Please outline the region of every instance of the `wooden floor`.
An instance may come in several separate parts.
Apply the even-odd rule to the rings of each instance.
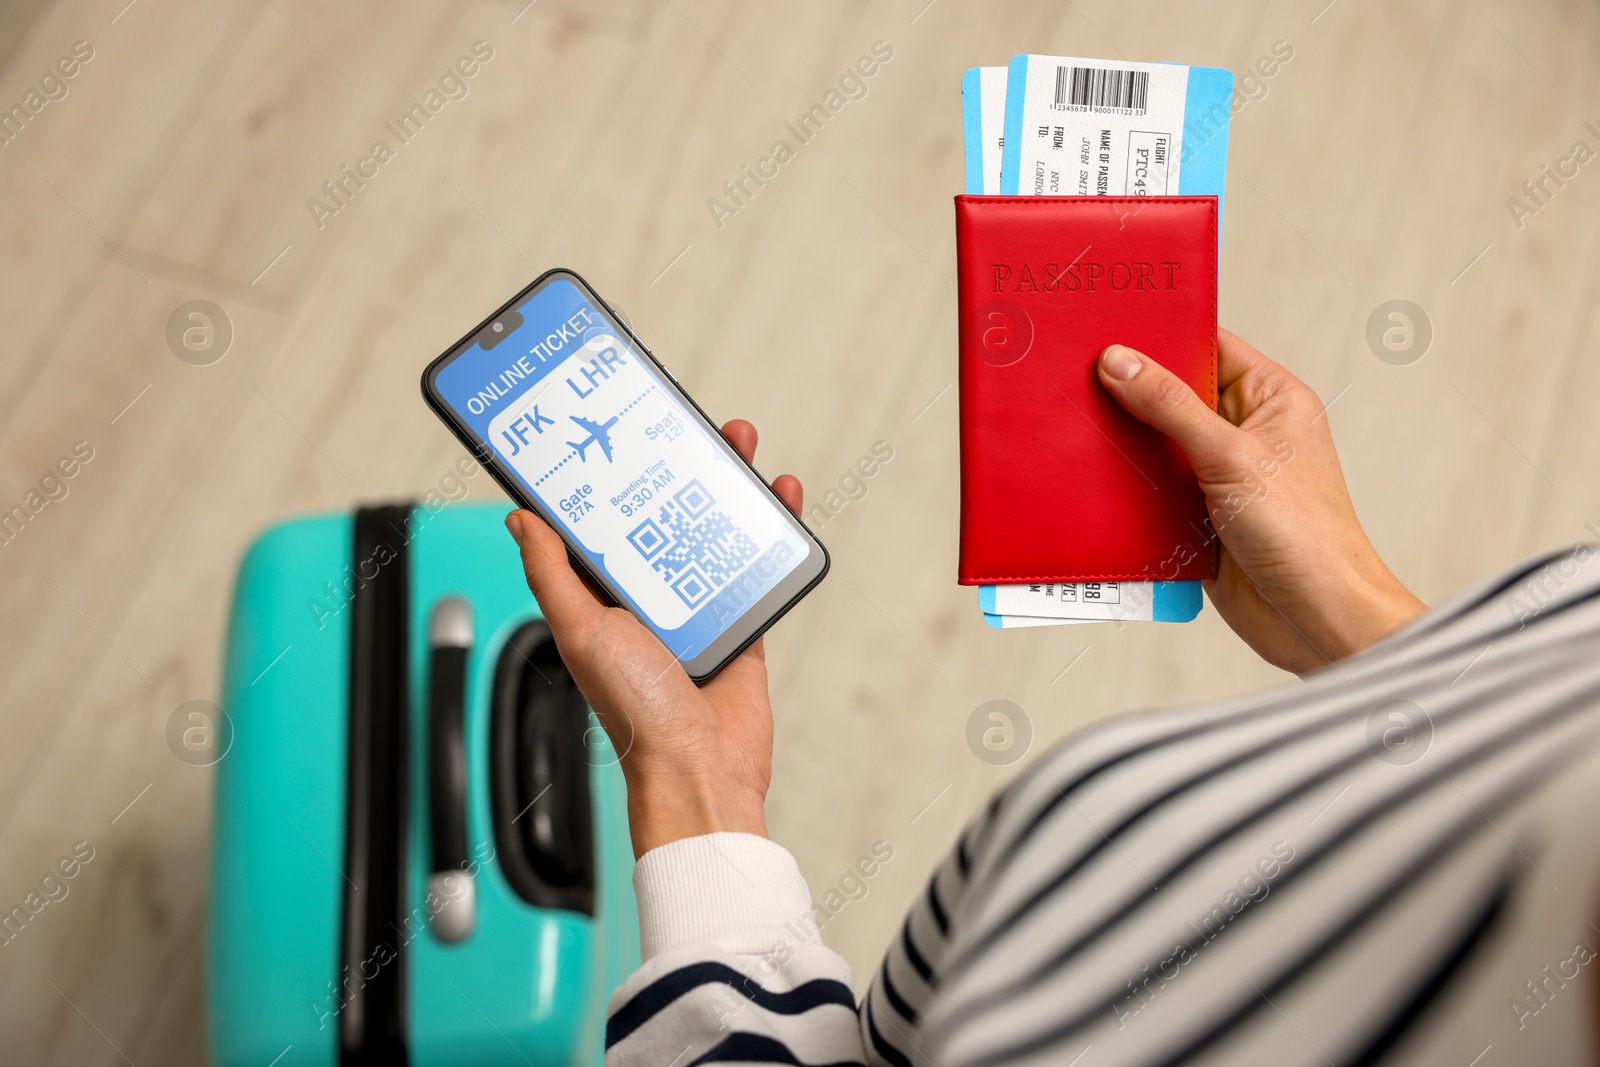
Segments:
[[[220,641],[233,569],[252,534],[286,515],[426,492],[462,453],[417,398],[418,368],[547,265],[575,266],[618,304],[712,415],[757,421],[765,473],[794,472],[818,495],[882,440],[894,457],[819,533],[834,554],[835,574],[770,637],[778,721],[771,831],[796,853],[818,898],[881,839],[895,857],[825,931],[865,983],[895,919],[969,814],[1015,771],[975,759],[964,738],[972,709],[997,697],[1025,708],[1040,746],[1110,714],[1280,684],[1208,610],[1193,626],[990,631],[954,575],[957,493],[952,211],[962,176],[958,81],[964,68],[1031,51],[1249,67],[1283,41],[1293,54],[1234,115],[1223,260],[1223,322],[1299,372],[1326,401],[1361,514],[1381,552],[1422,597],[1434,601],[1519,555],[1590,536],[1600,516],[1600,161],[1530,202],[1522,188],[1584,143],[1600,150],[1600,7],[1582,0],[1298,0],[1209,3],[910,0],[749,5],[695,0],[318,3],[307,0],[9,0],[0,3],[0,106],[10,109],[80,40],[93,54],[0,154],[0,510],[22,501],[79,441],[93,456],[0,554],[0,910],[9,910],[76,841],[90,841],[95,859],[0,955],[0,1062],[182,1064],[202,1061],[210,773],[175,760],[164,733],[174,707],[218,694]],[[707,205],[879,40],[894,53],[849,105],[737,212],[718,219]],[[307,207],[413,103],[480,40],[494,50],[475,78],[335,214]],[[1397,297],[1423,307],[1435,335],[1425,359],[1404,368],[1377,360],[1364,338],[1370,313]],[[222,306],[236,334],[224,360],[201,368],[175,359],[165,333],[173,309],[196,298]],[[496,496],[479,477],[469,499]]]

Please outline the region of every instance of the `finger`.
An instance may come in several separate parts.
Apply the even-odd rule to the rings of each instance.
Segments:
[[[765,660],[764,637],[758,639],[735,657],[719,675],[705,686],[705,691],[712,694],[726,689],[736,693],[747,688],[749,681],[748,675],[753,671],[759,672],[764,670]],[[764,679],[762,688],[765,692]]]
[[[747,463],[753,461],[758,439],[756,428],[750,422],[740,419],[728,421],[722,428],[723,435]]]
[[[803,489],[801,484],[795,476],[785,474],[778,477],[772,484],[773,490],[784,503],[794,514],[799,515],[803,507]]]
[[[1103,352],[1097,366],[1100,380],[1111,395],[1131,414],[1167,435],[1181,448],[1198,471],[1208,464],[1222,460],[1224,451],[1241,431],[1221,417],[1182,380],[1154,360],[1125,346],[1112,345]]]
[[[571,566],[566,545],[551,527],[531,511],[519,510],[506,515],[506,526],[518,544],[528,585],[552,630],[558,632],[583,626],[605,608],[603,604],[580,579]]]
[[[753,460],[758,440],[758,434],[754,426],[746,420],[736,419],[725,424],[722,428],[723,434],[748,463]],[[798,479],[791,475],[781,475],[771,484],[774,491],[790,510],[798,515],[803,506],[803,491]]]
[[[1226,390],[1247,373],[1265,366],[1274,367],[1279,366],[1249,344],[1229,331],[1218,329],[1219,349],[1219,392]]]

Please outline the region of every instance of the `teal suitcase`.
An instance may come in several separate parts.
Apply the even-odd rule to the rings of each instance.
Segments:
[[[286,522],[262,534],[240,564],[227,642],[222,701],[232,741],[217,763],[208,972],[208,1033],[217,1067],[326,1067],[364,1064],[589,1067],[603,1062],[603,1015],[610,992],[637,964],[638,941],[623,781],[614,753],[558,658],[496,506],[393,506]]]

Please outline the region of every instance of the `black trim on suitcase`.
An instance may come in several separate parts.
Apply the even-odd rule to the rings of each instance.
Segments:
[[[339,1062],[342,1067],[407,1064],[406,970],[401,923],[405,913],[408,752],[408,686],[409,572],[407,523],[412,512],[409,505],[358,509],[354,519],[353,564],[355,583],[351,601],[345,877],[339,980],[346,1001],[339,1019]]]
[[[581,692],[562,663],[547,624],[537,621],[524,624],[509,638],[496,663],[490,730],[491,797],[497,858],[507,880],[519,897],[536,906],[594,914],[595,880],[594,842],[586,736],[590,726],[589,710]]]
[[[469,647],[436,646],[431,649],[429,672],[429,749],[430,873],[466,871],[472,858],[468,854],[467,765],[465,742],[465,704]]]

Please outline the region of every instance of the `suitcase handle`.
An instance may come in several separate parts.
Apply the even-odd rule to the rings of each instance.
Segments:
[[[490,732],[491,792],[498,863],[514,891],[527,902],[540,907],[569,909],[593,915],[595,871],[587,735],[591,726],[588,705],[561,660],[547,625],[542,620],[523,624],[509,639],[497,662]]]
[[[464,598],[452,596],[439,600],[431,611],[429,629],[429,790],[431,857],[427,887],[431,898],[445,902],[431,918],[432,931],[442,942],[455,943],[469,936],[476,924],[476,889],[468,852],[465,720],[468,657],[474,640],[472,608]]]

